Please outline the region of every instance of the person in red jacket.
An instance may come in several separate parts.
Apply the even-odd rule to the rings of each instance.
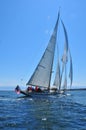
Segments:
[[[36,93],[37,92],[42,92],[42,91],[37,85],[35,88]]]

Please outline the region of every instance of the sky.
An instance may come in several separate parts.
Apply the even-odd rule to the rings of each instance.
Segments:
[[[11,88],[12,86],[16,86],[18,84],[21,86],[26,86],[26,84],[32,74],[42,55],[46,47],[55,24],[57,17],[59,9],[60,9],[60,16],[64,23],[67,30],[69,42],[69,44],[71,51],[73,63],[73,86],[86,86],[86,60],[85,62],[86,56],[86,0],[34,0],[1,0],[0,3],[0,88]]]

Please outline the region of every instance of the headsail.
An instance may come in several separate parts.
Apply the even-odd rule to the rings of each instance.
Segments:
[[[53,62],[54,58],[54,54],[56,42],[57,35],[57,31],[59,19],[59,13],[58,16],[54,30],[52,35],[51,36],[50,40],[46,49],[39,63],[30,79],[27,83],[26,85],[34,85],[41,86],[49,88],[50,87],[50,83],[52,70]]]
[[[65,41],[63,54],[62,59],[62,70],[61,77],[61,81],[62,83],[62,78],[64,70],[65,68],[65,75],[66,76],[66,66],[68,59],[68,38],[66,29],[64,25],[63,21],[61,21],[63,28],[65,37]],[[67,88],[67,78],[65,77],[65,79],[63,87],[65,84]],[[61,88],[61,83],[60,86]]]
[[[69,74],[70,82],[70,87],[72,85],[73,77],[73,70],[72,59],[70,51],[70,49],[69,49],[70,61],[70,70]]]
[[[63,90],[66,90],[67,88],[67,78],[65,77],[63,86]]]
[[[58,55],[57,68],[54,81],[53,86],[57,88],[58,90],[60,86],[60,68],[59,55],[59,50],[56,51],[58,51]]]
[[[65,37],[65,41],[64,50],[62,58],[63,63],[67,63],[68,57],[68,38],[66,29],[64,25],[63,21],[61,21],[62,23],[63,28]]]
[[[63,90],[66,90],[67,86],[67,75],[66,64],[64,64],[65,72],[64,79]]]

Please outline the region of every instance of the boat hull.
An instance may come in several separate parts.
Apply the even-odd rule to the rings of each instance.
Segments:
[[[42,98],[40,97],[44,98],[54,95],[59,95],[64,93],[59,93],[58,91],[56,92],[51,92],[47,91],[41,92],[32,92],[20,91],[20,93],[27,97],[32,98],[37,98],[35,97]]]

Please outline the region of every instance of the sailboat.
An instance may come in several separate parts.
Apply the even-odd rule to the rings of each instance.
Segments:
[[[51,94],[51,92],[58,93],[62,92],[62,91],[64,92],[67,88],[67,65],[66,67],[68,60],[68,55],[69,53],[70,61],[70,72],[69,76],[71,81],[71,86],[72,84],[73,78],[73,74],[72,59],[71,54],[69,48],[68,42],[68,38],[66,29],[62,20],[61,21],[62,26],[64,31],[65,41],[64,47],[63,54],[61,61],[62,61],[62,66],[60,65],[61,64],[59,55],[58,53],[57,66],[55,77],[55,79],[52,87],[51,88],[51,84],[53,69],[54,60],[55,56],[54,58],[56,47],[57,39],[57,33],[60,20],[60,13],[59,11],[56,23],[51,36],[48,44],[37,66],[28,82],[25,84],[28,86],[36,86],[40,88],[40,91],[42,88],[42,91],[38,92],[31,92],[33,91],[29,92],[27,91],[29,90],[26,90],[24,91],[19,88],[19,86],[16,87],[16,91],[18,89],[19,92],[27,96],[31,96],[35,93],[36,95],[40,93],[40,95],[42,94],[46,95],[44,94]],[[64,81],[63,88],[62,86],[63,74],[65,72]],[[59,48],[57,47],[58,48],[57,50],[59,53]],[[62,69],[60,68],[62,67]]]

